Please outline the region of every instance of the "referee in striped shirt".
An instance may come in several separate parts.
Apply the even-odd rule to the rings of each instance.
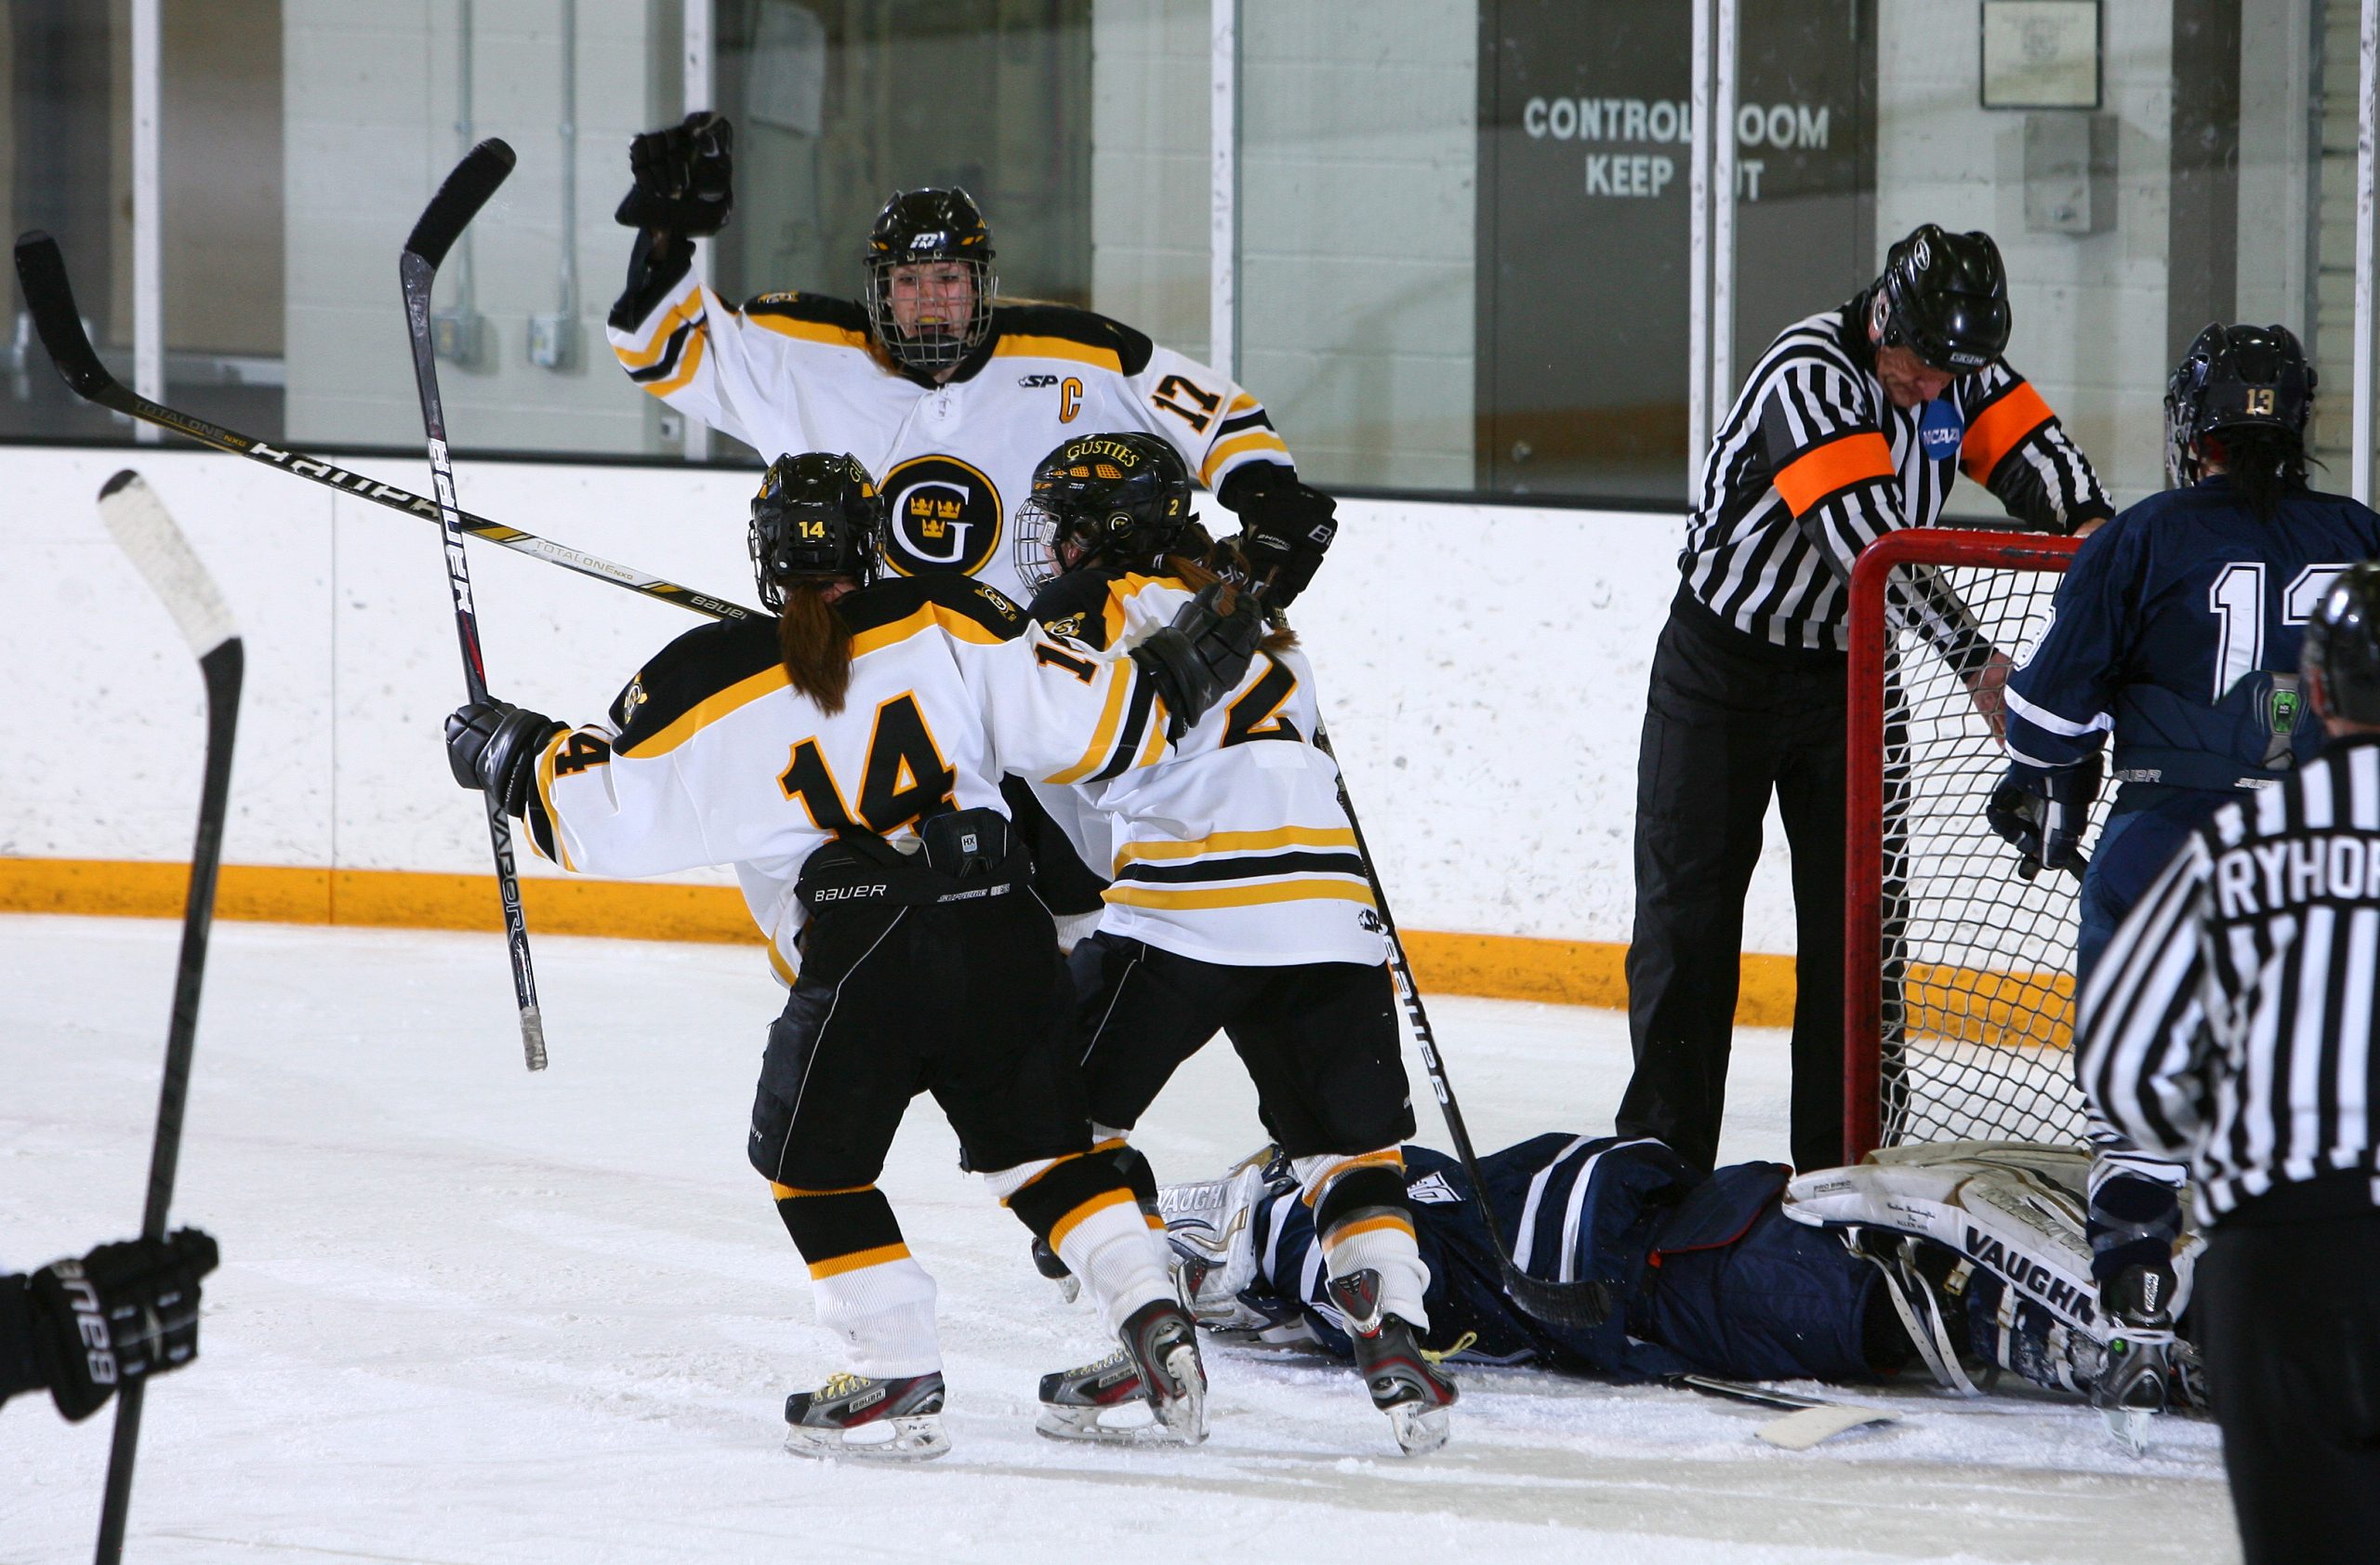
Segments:
[[[1798,959],[1792,1051],[1792,1160],[1804,1169],[1842,1160],[1845,635],[1848,574],[1860,550],[1890,530],[1936,524],[1957,471],[1985,484],[2023,525],[2069,534],[2113,513],[2096,476],[2037,391],[2002,361],[2011,322],[2000,254],[1987,233],[1951,234],[1929,223],[1891,247],[1883,276],[1846,303],[1790,325],[1759,360],[1707,452],[1680,568],[1684,578],[1654,655],[1639,764],[1635,843],[1636,912],[1627,967],[1634,1071],[1617,1117],[1620,1134],[1657,1136],[1705,1171],[1715,1161],[1738,987],[1742,910],[1772,793],[1792,845]],[[1951,657],[1997,734],[2010,658],[1977,636],[1966,613],[1936,581],[1896,600],[1896,610]]]
[[[2380,561],[2355,566],[2334,582],[2303,636],[2300,680],[2330,738],[2320,756],[2252,797],[2225,805],[2195,832],[2118,930],[2084,988],[2076,1065],[2091,1106],[2144,1151],[2190,1160],[2206,1251],[2196,1267],[2197,1316],[2247,1561],[2366,1561],[2380,1554],[2380,1155],[2373,1150],[2372,1087],[2380,1067]]]

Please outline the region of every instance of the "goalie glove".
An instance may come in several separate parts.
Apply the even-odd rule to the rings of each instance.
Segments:
[[[484,790],[498,800],[509,815],[524,817],[539,759],[547,745],[568,728],[545,715],[499,701],[484,700],[467,704],[448,716],[444,728],[450,769],[458,786]]]
[[[1147,637],[1129,654],[1167,706],[1169,741],[1176,741],[1245,676],[1267,627],[1255,592],[1218,581],[1204,588],[1180,610],[1172,623]]]
[[[2067,869],[2079,878],[2088,863],[2079,849],[2102,778],[2103,762],[2096,753],[2072,766],[2047,769],[2015,761],[1986,803],[1986,818],[1994,831],[2021,852],[2020,875],[2030,881],[2043,869]]]
[[[624,226],[697,238],[714,235],[727,225],[733,207],[732,125],[722,116],[704,111],[689,114],[680,125],[636,136],[630,143],[629,157],[634,183],[615,212],[615,220]]]

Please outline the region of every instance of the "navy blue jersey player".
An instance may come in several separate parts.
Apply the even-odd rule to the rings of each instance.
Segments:
[[[2078,992],[2118,926],[2196,825],[2241,790],[2269,785],[2316,751],[2322,735],[2295,683],[2303,630],[2334,577],[2380,550],[2380,515],[2355,500],[2308,488],[2303,439],[2316,380],[2294,337],[2282,326],[2208,325],[2170,378],[2165,400],[2169,489],[2128,508],[2084,541],[2056,593],[2052,625],[2023,657],[2006,686],[2008,773],[1990,803],[1990,823],[2039,867],[2082,873],[2075,980]],[[2157,1330],[2174,1286],[2169,1253],[2179,1226],[2180,1167],[2141,1156],[2096,1117],[2088,1224],[2094,1267],[2107,1309],[2138,1328]],[[2079,844],[2110,743],[2119,792],[2085,869]]]
[[[2380,516],[2357,501],[2307,488],[2303,441],[2316,376],[2284,326],[2208,326],[2170,378],[2166,400],[2169,489],[2130,507],[2085,540],[2057,592],[2052,626],[2020,661],[2007,686],[2009,774],[1992,799],[1992,825],[2045,868],[2081,869],[2080,838],[2111,736],[2118,796],[2083,878],[2076,978],[2078,988],[2117,924],[2197,822],[2241,790],[2268,784],[2320,745],[2320,727],[2306,713],[2295,678],[2302,630],[2334,576],[2380,550]]]

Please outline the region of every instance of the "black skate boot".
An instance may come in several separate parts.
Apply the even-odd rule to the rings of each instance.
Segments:
[[[1449,1409],[1459,1397],[1457,1386],[1422,1354],[1415,1328],[1399,1317],[1381,1313],[1379,1272],[1367,1268],[1329,1281],[1329,1293],[1344,1319],[1355,1347],[1358,1367],[1375,1405],[1387,1415],[1401,1451],[1406,1454],[1424,1454],[1443,1447],[1449,1436]]]
[[[937,1372],[901,1379],[876,1379],[847,1373],[834,1374],[817,1391],[794,1393],[787,1400],[787,1450],[801,1455],[891,1461],[924,1461],[942,1455],[950,1449],[940,1417],[945,1399],[944,1377]]]
[[[1094,1363],[1042,1376],[1037,1430],[1052,1439],[1127,1443],[1171,1439],[1193,1445],[1205,1439],[1205,1378],[1190,1318],[1171,1301],[1155,1301],[1135,1312],[1119,1333],[1124,1346]],[[1125,1411],[1146,1406],[1150,1417],[1133,1421]]]

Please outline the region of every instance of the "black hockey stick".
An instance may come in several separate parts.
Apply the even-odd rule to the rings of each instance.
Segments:
[[[58,245],[38,229],[20,236],[14,257],[27,309],[44,346],[70,389],[82,398],[118,413],[174,431],[205,446],[244,457],[352,496],[443,524],[435,501],[351,471],[307,453],[277,447],[139,396],[108,372],[86,334]],[[462,530],[473,537],[648,597],[719,619],[756,619],[759,612],[468,512],[458,512]]]
[[[493,137],[476,145],[448,176],[417,221],[400,257],[400,276],[434,490],[444,537],[444,555],[469,700],[487,700],[483,661],[437,380],[430,316],[435,272],[456,239],[509,174],[516,159],[510,147]],[[544,1070],[548,1061],[508,816],[497,792],[485,794],[491,844],[500,891],[527,1069]]]
[[[167,608],[197,657],[205,689],[208,714],[203,785],[142,1225],[144,1238],[163,1240],[176,1175],[196,1020],[215,901],[244,664],[243,644],[220,593],[155,496],[129,469],[114,475],[99,492],[99,507],[108,529]],[[115,1565],[121,1555],[146,1382],[138,1378],[121,1386],[96,1554],[99,1565]]]
[[[1487,1187],[1408,962],[1334,749],[1318,723],[1314,740],[1340,771],[1337,797],[1353,832],[1373,899],[1390,964],[1423,1063],[1485,1225],[1495,1246],[1505,1293],[1526,1313],[1552,1324],[1585,1329],[1602,1325],[1611,1314],[1613,1300],[1609,1286],[1599,1280],[1563,1282],[1529,1276],[1516,1262],[1489,1206]]]

